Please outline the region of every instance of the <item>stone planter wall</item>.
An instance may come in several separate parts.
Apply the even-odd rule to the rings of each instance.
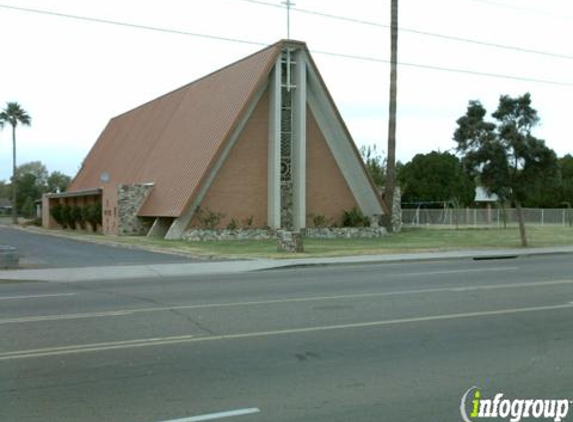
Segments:
[[[363,228],[307,228],[305,231],[305,237],[309,238],[326,239],[347,238],[347,239],[370,238],[377,238],[386,236],[387,232],[385,228],[381,227],[367,227]]]
[[[275,239],[276,235],[274,231],[265,229],[237,229],[233,230],[227,229],[216,229],[212,230],[204,229],[192,229],[185,232],[182,237],[183,240],[194,241],[206,241],[229,240],[264,240]]]
[[[277,235],[274,230],[266,229],[238,229],[234,230],[224,229],[213,230],[201,229],[192,229],[187,231],[183,234],[182,239],[190,241],[206,241],[229,240],[269,240],[276,239]],[[367,227],[365,228],[309,228],[302,230],[303,237],[308,238],[328,239],[345,238],[349,239],[368,238],[379,238],[387,235],[386,229],[381,227]]]

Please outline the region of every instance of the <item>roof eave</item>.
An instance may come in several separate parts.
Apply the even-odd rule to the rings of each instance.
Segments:
[[[88,196],[101,195],[104,189],[101,188],[94,188],[96,189],[79,190],[66,192],[45,194],[46,197],[50,199],[65,198],[77,197]]]

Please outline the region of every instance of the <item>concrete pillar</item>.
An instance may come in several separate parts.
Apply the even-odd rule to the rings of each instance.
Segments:
[[[270,228],[276,229],[280,228],[281,222],[281,190],[280,169],[281,139],[280,135],[281,129],[281,58],[279,57],[270,76],[269,87],[269,137],[268,160],[268,195],[267,211],[268,209],[267,223]]]
[[[169,217],[157,217],[154,221],[150,229],[147,234],[147,237],[151,237],[164,238],[172,224],[174,219]]]
[[[293,226],[297,231],[306,227],[306,133],[307,85],[307,66],[303,50],[298,50],[295,54],[295,58],[296,64],[294,74],[294,82],[296,86],[294,93],[293,104],[293,159],[292,163],[293,179]]]

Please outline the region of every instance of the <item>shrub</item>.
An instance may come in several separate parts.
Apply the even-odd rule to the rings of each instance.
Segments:
[[[327,227],[329,222],[327,218],[323,215],[317,214],[310,214],[310,218],[312,219],[313,225],[316,228],[323,228]]]
[[[64,224],[62,212],[62,208],[63,208],[61,203],[56,204],[50,208],[50,214],[57,224],[63,226]]]
[[[202,226],[206,229],[214,230],[218,226],[225,215],[221,213],[215,212],[207,208],[205,209],[198,207],[197,210],[197,215],[200,222]]]
[[[64,211],[64,215],[66,215],[68,223],[68,227],[73,230],[77,229],[76,228],[76,224],[77,220],[76,221],[77,216],[77,212],[75,211],[76,207],[72,205],[65,205]]]
[[[342,222],[342,227],[366,227],[370,226],[370,218],[364,215],[361,210],[360,210],[355,207],[351,208],[353,209],[343,211]]]
[[[75,223],[77,223],[82,230],[85,229],[85,222],[83,218],[82,211],[82,207],[78,206],[72,206],[71,209],[71,215],[74,222]]]
[[[62,226],[65,228],[70,228],[74,229],[75,228],[70,206],[66,204],[62,205],[62,213],[61,211],[62,219]]]
[[[90,210],[91,204],[90,204],[83,206],[81,209],[81,217],[84,222],[89,224],[90,214]]]
[[[254,216],[251,215],[243,221],[243,226],[245,229],[249,229],[252,227],[254,219]]]
[[[83,207],[82,212],[82,217],[85,222],[89,224],[95,233],[99,224],[100,226],[102,219],[102,209],[101,204],[97,203],[89,204]]]
[[[234,230],[238,229],[238,224],[237,222],[233,217],[228,224],[226,228],[229,230]]]

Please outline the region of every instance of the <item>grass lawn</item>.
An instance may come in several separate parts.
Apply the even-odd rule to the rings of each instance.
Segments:
[[[382,254],[469,249],[494,248],[513,248],[520,247],[519,233],[516,226],[506,228],[468,228],[452,229],[408,228],[399,233],[380,239],[304,239],[305,253],[296,255],[298,257],[334,256],[368,254]],[[172,241],[141,237],[126,237],[85,234],[67,231],[66,235],[101,242],[109,242],[188,254],[209,257],[262,258],[291,258],[295,255],[277,253],[275,240],[216,241],[195,242],[181,241]],[[543,247],[573,245],[573,228],[561,226],[528,226],[527,231],[530,247]]]

